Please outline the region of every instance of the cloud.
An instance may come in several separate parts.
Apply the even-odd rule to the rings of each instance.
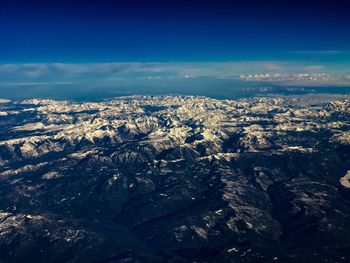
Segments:
[[[55,63],[49,64],[4,64],[0,65],[0,77],[9,78],[48,79],[57,77],[62,78],[102,77],[115,78],[145,78],[149,76],[168,77],[183,77],[187,76],[196,77],[206,77],[229,78],[235,75],[239,75],[243,72],[255,72],[276,71],[287,70],[290,66],[284,62],[259,61],[255,62],[190,62],[186,63],[180,62],[172,62],[162,63],[158,62],[144,63],[133,62],[119,63],[73,64]]]
[[[333,55],[346,54],[350,53],[350,50],[306,50],[302,51],[290,51],[289,53],[297,54],[312,55],[324,56]]]
[[[309,65],[311,66],[307,66],[306,65],[305,70],[315,71],[324,70],[325,68],[325,66],[321,65]]]
[[[113,63],[84,63],[78,64],[60,63],[20,64],[0,64],[0,85],[19,85],[23,86],[38,85],[66,85],[71,83],[84,81],[90,84],[97,84],[103,80],[108,80],[109,83],[125,81],[151,81],[162,80],[167,81],[181,79],[190,81],[197,78],[226,79],[238,79],[241,74],[257,74],[272,73],[287,74],[332,71],[332,66],[301,62],[295,63],[283,61],[242,61],[240,62],[151,62],[147,63],[137,62]]]
[[[0,82],[0,87],[3,86],[9,87],[10,86],[39,86],[46,85],[50,86],[53,85],[67,85],[75,83],[71,81],[65,81],[63,82]]]
[[[265,63],[261,66],[266,70],[271,71],[279,71],[283,69],[283,66],[279,64],[275,63]]]

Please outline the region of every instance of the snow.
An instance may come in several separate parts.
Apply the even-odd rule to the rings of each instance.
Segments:
[[[343,176],[340,180],[340,182],[344,187],[349,188],[350,188],[350,170],[348,170],[344,177]]]

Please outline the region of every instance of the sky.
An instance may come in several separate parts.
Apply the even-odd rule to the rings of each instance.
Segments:
[[[314,1],[314,0],[247,1],[213,0],[166,0],[84,1],[66,0],[34,1],[0,0],[0,86],[16,84],[56,82],[62,84],[89,77],[106,79],[137,78],[157,79],[162,78],[170,79],[179,77],[186,78],[208,77],[222,79],[243,74],[270,73],[325,72],[350,76],[350,2],[345,0]]]
[[[255,1],[209,0],[137,1],[133,0],[123,1],[76,1],[72,0],[31,1],[1,0],[0,5],[0,31],[1,35],[0,50],[0,62],[76,62],[165,61],[205,61],[297,59],[334,60],[349,60],[350,54],[346,54],[350,48],[350,21],[348,0],[319,1],[305,0]]]

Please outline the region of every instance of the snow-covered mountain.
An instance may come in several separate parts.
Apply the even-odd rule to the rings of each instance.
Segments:
[[[178,96],[132,96],[97,102],[76,102],[35,99],[23,101],[0,100],[0,262],[22,262],[29,258],[38,262],[266,262],[277,261],[286,262],[321,261],[326,259],[330,262],[350,260],[350,228],[348,224],[350,216],[350,192],[347,174],[350,169],[350,100],[346,98],[319,104],[305,103],[303,97],[272,97],[235,100],[215,100],[204,97]]]

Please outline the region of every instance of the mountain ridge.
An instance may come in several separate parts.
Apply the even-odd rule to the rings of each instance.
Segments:
[[[322,104],[302,105],[302,97],[263,97],[235,100],[220,100],[191,96],[129,96],[98,102],[78,102],[35,99],[18,102],[6,100],[0,104],[0,111],[7,113],[0,116],[0,179],[2,183],[0,187],[0,254],[3,262],[17,262],[29,257],[38,262],[202,262],[247,262],[262,261],[301,262],[327,260],[334,262],[350,258],[345,247],[350,246],[350,229],[346,224],[349,217],[350,191],[341,183],[350,168],[350,99],[334,100]]]

